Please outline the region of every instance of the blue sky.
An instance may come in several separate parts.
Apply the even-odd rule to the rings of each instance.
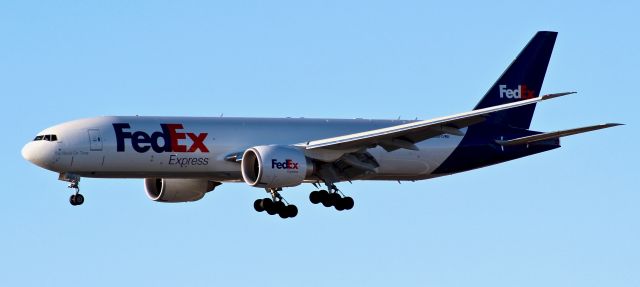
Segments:
[[[1,1],[0,6],[0,93],[4,102],[3,191],[0,206],[0,286],[301,286],[640,286],[640,198],[638,184],[638,68],[640,64],[637,12],[640,8],[636,1],[293,1]],[[84,179],[81,186],[87,202],[77,209],[67,204],[70,192],[55,174],[38,168],[21,159],[20,148],[43,128],[72,119],[102,115],[164,115],[365,118],[428,118],[465,111],[472,107],[537,30],[558,30],[559,34],[542,92],[578,91],[578,94],[538,105],[532,128],[552,130],[606,122],[623,122],[627,126],[566,138],[561,149],[492,167],[417,183],[359,182],[339,186],[356,200],[356,207],[349,212],[337,212],[308,203],[309,186],[292,187],[283,194],[301,209],[298,218],[286,221],[254,212],[251,203],[265,193],[244,184],[225,184],[198,202],[187,204],[161,204],[146,199],[141,180]]]

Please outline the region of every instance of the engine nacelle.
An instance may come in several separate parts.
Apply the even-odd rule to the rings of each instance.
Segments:
[[[207,180],[208,179],[174,179],[152,178],[147,178],[144,180],[146,195],[152,200],[162,202],[183,202],[196,201],[200,199],[208,192],[213,190],[220,183]]]
[[[275,188],[295,186],[300,184],[314,172],[314,164],[306,157],[302,151],[294,147],[278,145],[270,145],[268,146],[258,146],[247,149],[243,154],[241,168],[243,178],[246,183],[254,187]]]

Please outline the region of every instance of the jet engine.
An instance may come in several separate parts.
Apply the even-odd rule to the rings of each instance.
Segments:
[[[183,202],[196,201],[200,199],[208,192],[212,190],[221,183],[211,181],[206,179],[175,179],[153,178],[146,178],[144,181],[146,194],[151,200],[161,202]]]
[[[307,158],[301,150],[292,146],[272,145],[267,146],[256,146],[248,149],[243,153],[241,168],[243,178],[246,183],[254,187],[273,188],[296,186],[300,184],[307,178],[313,174],[314,166],[311,160]]]

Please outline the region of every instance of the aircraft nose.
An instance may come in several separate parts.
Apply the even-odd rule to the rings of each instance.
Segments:
[[[25,144],[21,151],[22,157],[26,160],[30,162],[33,162],[34,156],[33,145],[32,147],[31,142],[30,142],[26,144]]]
[[[39,146],[38,142],[29,142],[22,148],[21,153],[23,158],[28,161],[32,163],[41,167],[46,168],[50,165],[50,156],[47,152],[47,150],[41,146]]]

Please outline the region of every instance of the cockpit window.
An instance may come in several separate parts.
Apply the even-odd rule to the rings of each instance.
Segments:
[[[57,136],[54,134],[50,134],[46,135],[39,135],[34,138],[34,141],[39,141],[43,140],[50,141],[57,141]]]

